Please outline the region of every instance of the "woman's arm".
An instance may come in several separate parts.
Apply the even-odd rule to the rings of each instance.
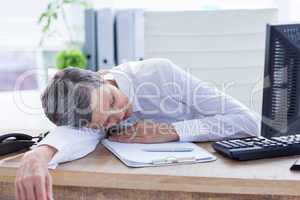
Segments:
[[[48,170],[48,163],[53,157],[57,150],[52,147],[46,145],[42,145],[24,154],[21,161],[19,168],[17,171],[15,181],[15,192],[16,200],[30,199],[33,200],[38,199],[45,200],[49,200],[47,199],[53,200],[52,187],[52,179],[50,174]]]
[[[105,136],[98,130],[85,128],[79,129],[75,129],[68,127],[58,127],[52,131],[40,142],[36,148],[26,153],[23,157],[16,175],[15,184],[16,192],[15,192],[17,200],[27,200],[25,199],[36,200],[35,195],[38,200],[52,200],[52,181],[48,169],[49,164],[52,165],[77,159],[85,156],[94,150],[102,137]]]

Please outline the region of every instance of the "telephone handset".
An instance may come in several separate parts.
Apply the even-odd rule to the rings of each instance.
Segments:
[[[22,133],[13,133],[5,134],[0,136],[0,156],[7,154],[16,152],[22,150],[28,149],[33,145],[42,140],[49,132],[45,132],[47,133],[39,134],[41,135],[35,137]]]

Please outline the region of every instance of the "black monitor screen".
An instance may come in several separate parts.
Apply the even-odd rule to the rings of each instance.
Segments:
[[[267,137],[300,134],[300,106],[299,108],[300,85],[300,24],[286,24],[284,25],[267,25],[266,45],[264,81],[262,115],[261,132],[262,136]]]

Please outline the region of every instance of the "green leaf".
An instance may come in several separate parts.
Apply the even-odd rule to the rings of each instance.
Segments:
[[[52,3],[48,3],[47,8],[47,10],[51,10],[53,4]]]
[[[47,18],[47,14],[48,13],[44,12],[39,16],[38,21],[38,23],[41,23],[46,16]]]
[[[63,3],[67,3],[68,4],[72,3],[76,3],[76,0],[64,0]]]
[[[81,68],[85,68],[87,62],[84,54],[78,49],[70,49],[66,50],[63,50],[59,52],[58,53],[56,56],[56,67],[60,69],[63,69],[70,66]]]
[[[54,13],[53,14],[53,18],[56,19],[58,18],[58,13],[56,12]]]
[[[91,8],[92,6],[92,5],[86,2],[80,2],[80,5],[84,7],[85,8]]]
[[[48,32],[53,25],[53,24],[58,18],[62,11],[64,4],[79,4],[79,5],[84,7],[87,8],[91,5],[87,3],[86,0],[48,0],[48,3],[46,9],[42,12],[38,18],[38,22],[41,26],[42,27],[42,31],[44,34]]]
[[[42,31],[44,32],[44,33],[48,31],[51,23],[51,17],[48,17],[47,20],[46,25],[44,26]]]

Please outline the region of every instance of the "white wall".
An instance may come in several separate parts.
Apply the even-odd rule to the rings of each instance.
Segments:
[[[2,113],[0,117],[1,130],[51,130],[56,126],[48,120],[43,111],[40,99],[40,92],[36,91],[15,91],[13,92],[0,92],[0,109]]]
[[[149,11],[145,12],[145,58],[160,57],[168,58],[190,73],[218,87],[225,92],[233,96],[260,114],[262,97],[261,91],[257,93],[257,89],[262,88],[262,82],[264,67],[265,39],[266,22],[276,22],[278,13],[276,9],[253,9],[251,10],[235,10],[201,11]],[[252,97],[255,101],[250,101]]]
[[[153,10],[197,10],[208,9],[219,8],[223,9],[244,8],[266,8],[273,7],[277,3],[273,0],[216,0],[183,0],[185,1],[179,0],[162,0],[164,1],[156,0],[90,0],[90,2],[94,4],[95,7],[103,7],[126,8],[143,8]]]

